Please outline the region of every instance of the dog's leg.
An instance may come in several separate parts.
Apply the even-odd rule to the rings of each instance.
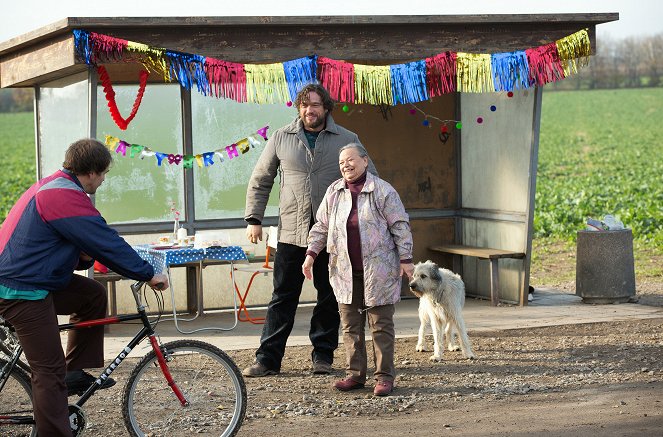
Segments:
[[[419,315],[420,325],[418,333],[418,339],[416,347],[416,352],[423,352],[427,351],[425,343],[425,331],[426,325],[430,322],[428,313],[423,307],[423,303],[420,302],[419,311]]]
[[[453,315],[450,321],[454,326],[459,337],[460,341],[460,347],[462,351],[464,356],[469,359],[473,359],[475,358],[466,329],[463,317],[461,311],[458,311],[458,313]]]
[[[454,328],[453,324],[447,321],[445,328],[445,342],[447,346],[447,351],[456,351],[461,350],[459,346],[456,342],[457,338],[456,330]]]
[[[436,311],[432,310],[429,314],[431,321],[431,325],[433,333],[434,343],[434,354],[428,359],[438,362],[442,360],[442,350],[443,340],[441,337],[443,334],[443,320],[439,316]]]

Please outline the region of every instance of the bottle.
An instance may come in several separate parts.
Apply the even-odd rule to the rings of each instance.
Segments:
[[[187,231],[185,228],[181,227],[177,230],[177,243],[181,245],[185,245],[186,243],[187,235]]]

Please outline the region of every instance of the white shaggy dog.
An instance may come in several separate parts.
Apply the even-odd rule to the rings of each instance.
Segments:
[[[453,346],[454,331],[460,337],[460,347],[465,357],[471,359],[475,358],[466,330],[462,312],[465,300],[465,289],[464,284],[460,276],[444,268],[440,268],[430,260],[423,263],[418,263],[415,267],[412,279],[409,284],[411,291],[420,299],[419,306],[420,325],[416,350],[421,352],[426,350],[424,343],[424,333],[426,325],[430,323],[432,328],[434,340],[434,353],[429,359],[433,361],[441,361],[443,347],[442,334],[443,330],[448,350],[459,350]]]

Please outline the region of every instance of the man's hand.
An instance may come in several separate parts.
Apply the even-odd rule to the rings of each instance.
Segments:
[[[152,278],[148,283],[149,286],[154,289],[160,290],[164,290],[168,289],[169,285],[169,283],[168,276],[164,274],[155,274]]]
[[[257,243],[258,241],[262,241],[262,225],[253,225],[249,224],[247,227],[246,232],[247,239],[252,243]]]

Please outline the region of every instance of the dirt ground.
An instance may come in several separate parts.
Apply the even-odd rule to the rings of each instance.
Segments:
[[[564,436],[663,436],[663,318],[621,322],[558,326],[541,328],[470,333],[477,360],[465,360],[459,352],[445,351],[443,362],[429,362],[430,353],[415,352],[415,338],[398,339],[396,347],[397,381],[393,396],[379,398],[372,395],[372,382],[364,389],[344,394],[332,389],[331,384],[343,375],[344,352],[341,347],[335,355],[335,375],[315,376],[310,374],[310,347],[288,347],[280,375],[246,380],[249,399],[246,419],[238,436],[351,436],[374,434],[385,436],[426,435],[471,436],[535,435]],[[117,401],[130,366],[124,365],[114,375],[119,383],[116,387],[98,392],[86,406],[89,423],[89,436],[127,435],[118,409],[113,403]],[[253,361],[253,350],[228,352],[241,368]]]
[[[342,347],[336,351],[333,376],[310,375],[310,347],[288,347],[280,375],[246,380],[249,399],[246,418],[238,436],[352,436],[369,435],[392,436],[539,436],[663,436],[663,318],[484,332],[469,332],[477,360],[465,360],[459,352],[445,352],[442,363],[434,363],[429,360],[430,353],[415,352],[416,338],[398,339],[396,345],[397,386],[391,397],[378,398],[372,395],[372,380],[364,389],[342,394],[330,387],[335,380],[344,376],[344,352]],[[126,363],[113,374],[118,381],[117,387],[98,392],[86,405],[90,436],[108,436],[127,435],[117,403],[132,363]],[[568,252],[547,252],[545,269],[532,270],[532,284],[574,292],[575,284],[573,273],[575,261]],[[638,305],[663,306],[663,279],[653,276],[636,278]],[[228,351],[240,369],[252,363],[254,350]]]

